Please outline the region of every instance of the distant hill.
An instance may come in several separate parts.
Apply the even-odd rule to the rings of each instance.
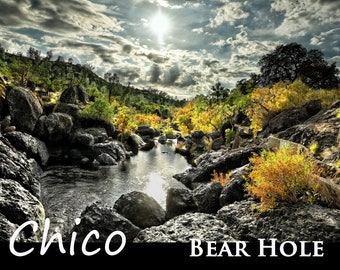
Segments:
[[[8,84],[25,87],[38,92],[48,92],[59,93],[71,86],[80,85],[86,88],[96,89],[102,93],[115,97],[128,106],[135,105],[130,103],[136,103],[136,98],[148,103],[150,102],[165,105],[180,106],[184,105],[185,101],[176,99],[172,97],[163,91],[151,88],[147,89],[139,89],[130,85],[126,86],[118,82],[111,83],[99,76],[93,71],[93,67],[89,65],[73,64],[71,58],[66,61],[60,55],[56,60],[52,60],[52,56],[41,57],[40,52],[32,48],[27,53],[28,56],[25,56],[21,53],[14,54],[6,52],[0,45],[0,84],[4,85]]]

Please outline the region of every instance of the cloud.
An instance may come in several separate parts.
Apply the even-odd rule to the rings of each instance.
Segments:
[[[160,77],[162,73],[160,68],[159,65],[155,64],[153,64],[150,69],[150,77],[149,82],[154,83],[156,83],[160,81]]]
[[[163,83],[166,85],[170,85],[176,82],[180,75],[180,69],[178,65],[179,64],[174,64],[173,66],[164,72],[164,76]]]
[[[144,88],[152,87],[174,95],[185,97],[207,92],[216,81],[231,89],[238,80],[246,78],[253,72],[258,73],[257,63],[261,56],[271,51],[281,43],[297,42],[310,49],[320,49],[330,62],[339,61],[340,48],[339,31],[340,14],[337,1],[327,0],[303,0],[299,1],[281,0],[260,0],[256,1],[222,0],[207,1],[201,0],[127,0],[123,1],[113,0],[61,0],[57,1],[43,0],[0,0],[0,8],[2,15],[0,19],[0,44],[13,53],[20,51],[25,54],[30,46],[40,50],[43,54],[52,49],[54,56],[61,55],[66,59],[71,58],[82,64],[90,64],[95,67],[95,71],[100,77],[106,72],[116,72],[123,83],[131,82],[135,87]],[[163,45],[158,43],[156,35],[151,31],[150,22],[159,9],[166,15],[171,26],[165,36]]]
[[[14,28],[31,26],[29,27],[33,29],[38,29],[42,31],[63,34],[64,36],[70,34],[84,35],[91,33],[91,35],[109,32],[119,32],[123,30],[116,18],[105,15],[106,6],[102,4],[97,4],[87,0],[82,1],[78,0],[61,0],[57,1],[37,0],[33,0],[29,1],[19,0],[13,3],[13,1],[3,0],[0,5],[2,12],[0,22],[1,25],[9,26]]]
[[[340,11],[339,6],[337,1],[327,0],[305,0],[301,1],[279,0],[275,0],[271,5],[271,10],[277,12],[281,13],[285,16],[282,22],[275,31],[277,35],[290,37],[300,37],[305,35],[309,32],[313,30],[314,32],[322,26],[326,25],[335,24],[340,22]]]
[[[221,0],[222,3],[224,3],[221,7],[217,8],[216,12],[216,16],[214,18],[210,19],[210,22],[209,26],[213,28],[221,25],[225,22],[228,22],[232,24],[237,20],[244,18],[247,18],[249,15],[249,13],[242,10],[242,3],[240,2],[231,2],[228,0]]]

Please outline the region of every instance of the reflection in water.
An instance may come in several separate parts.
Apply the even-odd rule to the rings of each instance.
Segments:
[[[115,202],[122,194],[133,191],[143,191],[158,201],[165,210],[166,191],[171,187],[187,188],[171,176],[175,174],[184,171],[190,167],[185,158],[179,155],[174,153],[174,145],[167,145],[157,144],[157,147],[147,152],[140,151],[137,155],[115,166],[108,166],[102,167],[97,171],[87,171],[75,166],[64,167],[66,166],[51,167],[46,170],[44,176],[41,181],[42,201],[46,211],[46,217],[51,218],[51,228],[55,231],[65,232],[71,229],[75,220],[86,207],[96,201],[100,201],[109,206],[113,206]]]

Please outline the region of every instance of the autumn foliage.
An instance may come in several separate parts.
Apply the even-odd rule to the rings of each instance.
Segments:
[[[265,150],[259,155],[255,154],[249,159],[252,165],[248,180],[245,185],[248,195],[256,197],[261,201],[261,210],[268,210],[273,208],[280,202],[287,202],[292,203],[300,200],[311,203],[314,202],[317,195],[317,187],[318,189],[317,179],[314,174],[314,164],[310,154],[303,152],[297,152],[288,147],[281,147],[275,151],[269,151]]]
[[[340,89],[328,90],[315,90],[307,86],[301,80],[297,80],[292,83],[277,82],[273,87],[267,88],[255,88],[252,93],[250,106],[247,108],[246,113],[251,121],[251,127],[254,133],[261,131],[267,119],[274,113],[295,107],[301,107],[311,100],[321,100],[322,106],[325,107],[340,99]]]

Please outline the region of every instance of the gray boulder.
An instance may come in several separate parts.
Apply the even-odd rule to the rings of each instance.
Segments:
[[[166,212],[155,199],[144,193],[139,191],[133,191],[126,194],[121,195],[115,203],[114,207],[117,211],[119,213],[128,219],[134,224],[139,227],[143,229],[148,227],[160,225],[165,222],[165,216]]]
[[[19,87],[15,87],[8,91],[7,92],[7,98],[12,124],[16,126],[17,130],[31,134],[32,133],[39,118],[42,115],[43,111],[42,107],[40,103],[34,94],[30,91]]]

